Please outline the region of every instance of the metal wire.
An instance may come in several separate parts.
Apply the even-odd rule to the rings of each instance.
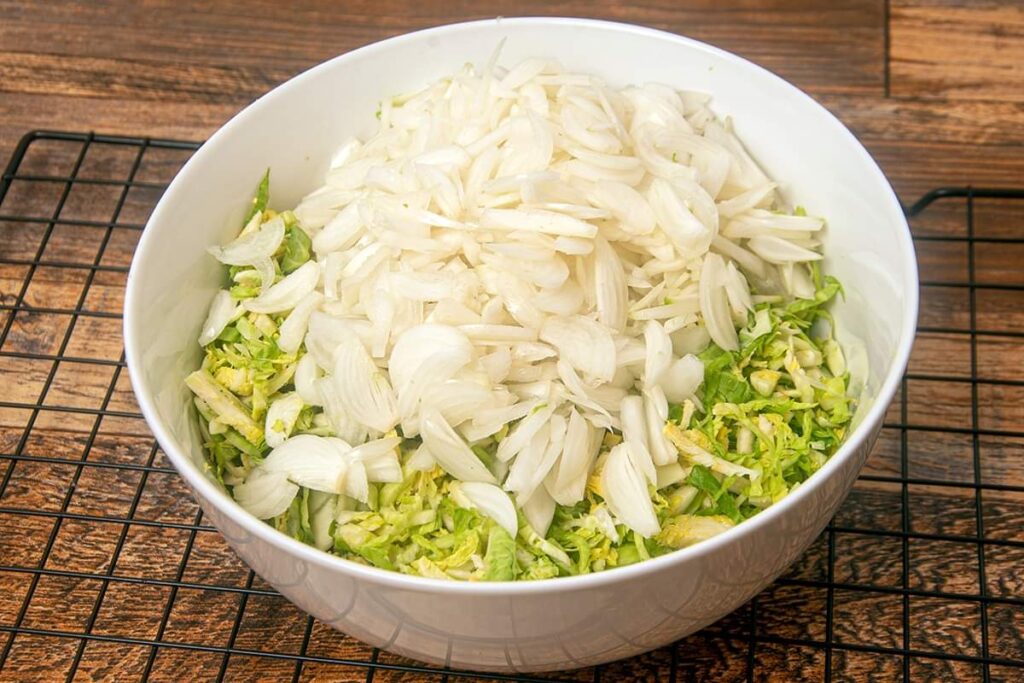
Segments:
[[[99,274],[124,275],[128,267],[105,263],[105,255],[116,230],[140,231],[144,224],[120,220],[131,193],[146,189],[154,198],[165,186],[162,180],[140,179],[140,171],[155,154],[179,153],[181,163],[199,145],[181,141],[36,131],[22,138],[0,179],[0,225],[29,226],[41,234],[32,258],[10,258],[0,249],[0,267],[22,275],[14,291],[0,290],[0,315],[7,315],[0,329],[0,360],[35,362],[47,367],[37,398],[31,402],[5,395],[0,408],[28,415],[12,449],[0,451],[0,516],[43,522],[44,531],[35,539],[43,549],[38,560],[28,565],[16,561],[0,546],[0,575],[28,576],[26,594],[0,611],[0,633],[8,636],[0,649],[0,671],[11,665],[11,654],[22,638],[74,643],[73,654],[58,675],[68,681],[76,678],[91,643],[131,645],[147,649],[140,676],[147,679],[163,651],[206,653],[220,657],[213,679],[226,680],[237,657],[292,662],[291,680],[300,681],[308,664],[357,667],[372,681],[377,672],[403,672],[446,681],[451,671],[437,667],[392,661],[376,649],[361,648],[366,657],[335,657],[311,652],[317,623],[308,617],[295,625],[299,646],[296,652],[254,649],[239,643],[253,599],[272,599],[278,594],[258,585],[251,570],[241,585],[189,579],[186,574],[196,543],[215,532],[198,511],[182,522],[139,517],[140,505],[153,476],[174,476],[151,441],[147,455],[134,462],[96,458],[96,444],[104,419],[119,419],[142,425],[139,412],[112,405],[124,368],[124,358],[102,358],[68,352],[78,324],[87,319],[120,319],[121,311],[86,305]],[[1024,285],[978,282],[977,244],[1024,245],[1024,236],[976,235],[976,210],[979,202],[1024,200],[1024,189],[941,188],[931,191],[905,209],[909,217],[917,217],[938,202],[965,202],[964,234],[915,234],[918,243],[963,243],[967,256],[967,280],[922,280],[925,297],[934,287],[967,291],[968,327],[919,326],[920,333],[967,337],[970,354],[969,375],[908,372],[901,383],[897,417],[882,428],[899,439],[898,474],[862,474],[860,481],[899,488],[899,528],[887,529],[832,520],[824,533],[824,568],[820,579],[786,575],[776,585],[825,593],[822,636],[791,637],[774,634],[762,623],[768,608],[758,597],[747,605],[742,628],[725,630],[717,625],[691,637],[690,643],[730,639],[743,643],[744,677],[751,682],[771,672],[762,661],[763,649],[778,646],[808,649],[821,655],[823,679],[834,680],[839,656],[861,653],[898,656],[905,681],[910,679],[915,659],[976,665],[987,682],[993,666],[1006,667],[1024,678],[1024,641],[1019,651],[994,655],[990,627],[992,608],[1024,609],[1024,596],[990,594],[987,550],[1024,548],[1024,539],[987,537],[984,507],[986,493],[1024,494],[1024,485],[984,481],[982,438],[1024,439],[1024,424],[1011,429],[981,424],[978,387],[1022,387],[1024,380],[979,376],[979,340],[992,339],[1021,343],[1021,330],[978,329],[979,312],[984,312],[978,291],[1021,292]],[[978,607],[980,621],[978,653],[941,651],[919,646],[912,616],[914,600],[952,600]],[[911,544],[920,541],[960,542],[976,549],[978,591],[966,592],[914,586]],[[839,595],[889,596],[901,602],[899,646],[846,641],[836,626]],[[181,591],[198,591],[235,598],[228,637],[224,646],[170,639],[168,629]],[[909,440],[914,433],[966,435],[971,443],[971,479],[962,481],[912,475]],[[902,551],[898,586],[838,578],[837,562],[845,559],[837,540],[852,537],[897,541]],[[973,503],[974,534],[921,531],[912,525],[913,488],[925,486],[967,491]],[[80,629],[42,627],[25,621],[43,579],[98,584]],[[161,599],[146,605],[160,619],[150,638],[96,632],[106,595],[115,587],[145,587],[163,590]],[[129,537],[137,529],[167,529],[186,536],[172,577],[149,578],[125,573],[119,565]],[[967,423],[942,427],[911,422],[910,384],[930,381],[970,385],[971,415]],[[117,533],[103,569],[55,568],[49,561],[62,528],[70,523],[115,526]],[[92,473],[133,475],[138,479],[124,515],[72,509],[73,497],[90,493],[83,481]],[[19,469],[30,466],[67,474],[66,489],[55,508],[42,509],[10,502],[7,493]],[[80,454],[55,448],[43,454],[26,450],[42,416],[76,416],[91,422]],[[97,408],[50,399],[58,372],[71,363],[110,375]],[[33,279],[42,268],[81,273],[84,283],[74,306],[39,306],[27,299]],[[55,353],[11,348],[12,332],[23,315],[48,315],[60,320]],[[78,261],[48,256],[49,242],[57,229],[99,228],[103,233],[93,258]],[[62,215],[72,192],[97,188],[120,192],[107,221]],[[107,148],[133,152],[131,167],[123,178],[80,176],[85,160]],[[4,202],[15,187],[59,187],[54,203],[43,214],[23,214]],[[697,680],[702,662],[688,659],[688,650],[672,647],[658,676],[668,680]],[[66,174],[22,168],[39,145],[60,148],[71,164]],[[560,679],[460,672],[460,679],[523,681]],[[612,667],[595,667],[592,680],[616,679]]]

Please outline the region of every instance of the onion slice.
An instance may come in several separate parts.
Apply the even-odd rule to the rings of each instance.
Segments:
[[[629,448],[626,444],[620,444],[611,450],[601,471],[601,485],[604,498],[610,510],[618,520],[638,534],[646,538],[656,535],[660,528],[647,488],[644,477],[635,467],[630,457]]]
[[[433,409],[428,409],[422,414],[420,428],[424,444],[443,469],[457,479],[466,482],[480,482],[496,484],[497,480],[446,421],[440,413]]]
[[[496,485],[488,483],[467,481],[451,485],[453,489],[452,496],[457,498],[459,492],[469,501],[472,507],[478,509],[508,532],[513,539],[518,535],[518,519],[515,506],[508,494]]]
[[[221,290],[215,296],[206,319],[202,327],[198,341],[201,346],[205,346],[215,340],[233,320],[243,312],[242,307],[236,303],[228,290]]]

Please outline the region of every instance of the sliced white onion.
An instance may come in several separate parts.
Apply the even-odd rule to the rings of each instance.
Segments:
[[[584,316],[551,316],[540,330],[540,339],[554,346],[559,352],[562,358],[579,371],[604,382],[610,382],[615,375],[615,345],[609,329],[600,323]]]
[[[333,371],[333,380],[346,412],[363,424],[379,432],[386,432],[398,423],[398,410],[395,395],[386,375],[376,366],[361,342],[352,335],[341,342],[336,352],[336,359]]]
[[[469,424],[463,424],[460,429],[467,440],[471,442],[477,441],[492,435],[499,431],[506,425],[521,419],[528,415],[539,402],[539,400],[526,400],[504,407],[490,409],[481,411],[478,415],[474,416]]]
[[[549,402],[534,407],[531,414],[520,421],[499,444],[496,455],[499,460],[506,462],[519,453],[529,443],[542,427],[546,426],[557,407],[555,403]]]
[[[518,518],[515,506],[509,495],[498,486],[488,483],[467,481],[450,485],[469,500],[472,507],[477,509],[492,519],[500,526],[507,531],[512,538],[516,538],[518,531]]]
[[[292,309],[312,293],[317,284],[319,277],[319,267],[317,262],[311,260],[305,263],[293,272],[282,279],[256,298],[244,300],[242,304],[245,309],[253,312],[270,314],[283,312]]]
[[[635,467],[630,457],[628,445],[622,443],[613,448],[605,462],[601,472],[601,485],[604,498],[610,510],[618,520],[643,537],[651,537],[658,533],[660,528],[647,488],[644,476]]]
[[[512,357],[514,361],[534,362],[552,358],[557,355],[556,351],[550,346],[546,344],[538,342],[517,342],[511,346]]]
[[[405,331],[399,338],[391,354],[389,361],[389,372],[396,387],[405,387],[412,383],[418,373],[441,364],[445,370],[436,374],[449,378],[472,360],[473,349],[467,338],[457,329],[448,325],[424,324]]]
[[[644,387],[649,388],[660,383],[668,370],[672,361],[672,343],[671,339],[663,326],[654,320],[649,320],[644,327],[645,348],[646,352],[644,366]]]
[[[576,314],[581,310],[584,300],[583,290],[572,280],[567,280],[563,285],[556,289],[543,289],[534,297],[534,305],[543,312],[566,316]]]
[[[431,454],[429,450],[425,445],[421,444],[406,461],[406,468],[412,471],[431,471],[437,465],[436,461]]]
[[[554,248],[558,251],[570,255],[585,255],[593,252],[593,241],[583,238],[563,236],[557,236],[554,241]]]
[[[763,280],[767,274],[766,266],[763,260],[748,250],[738,245],[721,235],[716,235],[712,243],[713,249],[724,256],[734,260],[746,271],[752,275]]]
[[[391,286],[396,295],[409,299],[419,301],[438,301],[451,298],[455,282],[454,274],[448,273],[420,273],[403,272],[390,274],[390,280]]]
[[[456,427],[484,411],[493,407],[495,402],[494,395],[489,388],[473,381],[453,379],[435,386],[429,394],[423,398],[423,405],[427,405],[439,411],[450,425]]]
[[[206,319],[203,324],[198,341],[201,346],[205,346],[215,340],[233,320],[237,318],[243,311],[242,307],[234,300],[229,291],[221,289],[215,296],[212,302]]]
[[[725,217],[731,217],[761,205],[764,200],[772,195],[777,185],[771,181],[757,186],[740,194],[718,203],[718,211],[720,216]]]
[[[701,222],[694,214],[672,184],[661,178],[654,178],[648,191],[648,199],[662,229],[681,254],[687,257],[697,256],[707,251],[715,234],[713,230]]]
[[[558,463],[554,480],[550,483],[549,491],[554,500],[562,505],[573,505],[583,498],[588,475],[599,450],[603,435],[589,424],[577,410],[571,409],[561,456]]]
[[[287,353],[296,353],[302,345],[308,326],[310,316],[319,307],[323,300],[323,294],[313,291],[296,305],[281,324],[279,331],[278,347]]]
[[[633,338],[621,336],[615,338],[616,348],[617,346],[616,357],[617,365],[621,367],[637,365],[643,365],[646,357],[646,348],[645,343]]]
[[[234,266],[243,266],[252,265],[263,259],[269,259],[276,251],[280,245],[285,235],[285,225],[280,216],[276,216],[261,226],[259,230],[245,233],[227,245],[211,247],[208,251],[221,263]]]
[[[724,285],[726,274],[723,260],[717,254],[709,253],[705,258],[699,285],[700,305],[705,324],[712,340],[723,349],[734,352],[739,349],[738,337],[729,312],[727,298]]]
[[[315,235],[312,241],[312,247],[316,253],[321,254],[347,249],[354,245],[363,231],[364,226],[359,202],[352,202],[330,220],[319,233]]]
[[[787,240],[771,235],[759,235],[750,238],[747,243],[750,250],[768,262],[780,264],[813,261],[820,260],[823,256],[818,253],[797,245]]]
[[[479,358],[480,362],[492,383],[499,384],[504,381],[508,375],[512,365],[512,356],[509,347],[501,347]]]
[[[350,461],[348,465],[344,483],[344,494],[349,497],[359,501],[365,504],[369,499],[369,481],[366,467],[363,462],[357,461]]]
[[[537,462],[520,467],[520,460],[525,458],[517,457],[510,468],[505,484],[505,488],[516,491],[518,504],[524,505],[533,495],[554,467],[562,452],[566,428],[566,421],[560,414],[553,414],[548,425],[539,435],[545,434],[541,439],[543,449]]]
[[[644,413],[643,400],[640,396],[630,395],[622,399],[620,406],[620,418],[622,427],[623,441],[628,447],[628,453],[637,470],[642,473],[649,482],[655,483],[656,477],[655,467],[649,449],[646,423]]]
[[[561,236],[592,238],[597,234],[597,227],[570,216],[550,211],[535,209],[487,209],[481,213],[480,227],[487,229],[534,232]]]
[[[304,406],[303,398],[294,392],[281,395],[270,403],[266,416],[265,425],[265,440],[267,445],[274,448],[282,444],[289,436]]]
[[[500,88],[507,91],[514,90],[532,80],[538,75],[545,70],[548,65],[548,61],[540,58],[530,58],[524,60],[508,72],[500,82]]]
[[[480,315],[462,303],[453,299],[443,299],[436,304],[428,317],[427,323],[435,323],[448,326],[454,326],[481,323]]]
[[[331,493],[344,493],[347,464],[344,454],[337,444],[322,437],[305,434],[301,434],[288,439],[271,451],[260,466],[262,470],[272,473],[284,473],[290,481],[306,488]]]
[[[705,349],[711,340],[710,336],[705,326],[700,324],[693,324],[681,328],[671,333],[670,335],[673,341],[673,350],[676,355],[681,356],[699,353]]]
[[[594,184],[589,197],[594,204],[610,211],[620,223],[623,229],[633,234],[642,235],[651,233],[655,229],[656,218],[650,205],[641,194],[631,187],[623,183],[611,181],[600,181]]]
[[[523,512],[528,523],[539,536],[545,537],[553,519],[556,502],[544,487],[537,487],[523,506]]]
[[[754,307],[748,284],[745,278],[731,261],[726,264],[725,288],[729,305],[735,319],[745,324],[748,311],[752,311]]]
[[[599,322],[615,332],[621,332],[625,326],[628,309],[628,293],[625,274],[621,259],[610,244],[599,236],[595,241],[594,260],[595,276],[594,274],[595,297]]]
[[[668,404],[665,396],[659,385],[644,391],[644,414],[648,435],[648,443],[652,459],[656,466],[661,467],[678,460],[678,455],[674,447],[664,435],[664,427],[668,418]]]
[[[660,490],[678,483],[682,481],[686,478],[687,474],[686,470],[677,462],[672,462],[657,468],[657,472],[656,487]]]
[[[352,461],[358,461],[362,463],[365,469],[368,481],[373,482],[391,482],[396,483],[402,481],[402,473],[397,448],[401,441],[399,437],[386,437],[380,439],[369,441],[350,450],[346,456]]]
[[[532,433],[529,440],[510,463],[508,473],[503,482],[503,486],[506,490],[517,493],[518,502],[522,504],[527,499],[532,491],[530,482],[535,473],[542,467],[550,440],[551,431],[549,423],[544,422],[538,430]]]
[[[729,239],[738,239],[764,235],[776,235],[781,236],[820,231],[824,226],[824,221],[820,218],[811,216],[787,215],[762,209],[751,209],[733,218],[728,224],[724,232]]]
[[[259,519],[269,519],[285,513],[299,491],[299,486],[289,481],[287,473],[281,472],[270,472],[257,468],[252,471],[244,482],[233,487],[232,494],[241,507]]]
[[[485,271],[485,282],[492,279],[494,288],[500,296],[500,300],[496,298],[490,301],[500,303],[516,321],[525,328],[538,328],[543,324],[544,316],[539,309],[536,301],[537,296],[533,288],[518,277],[506,271],[498,271],[491,277]],[[483,339],[482,335],[476,334],[474,339]],[[497,321],[487,320],[492,324]],[[476,329],[485,329],[482,326]]]
[[[294,211],[302,228],[314,231],[318,231],[337,214],[339,210],[363,194],[359,191],[342,189],[324,186],[306,196],[299,204]]]
[[[316,406],[322,405],[322,398],[316,383],[320,379],[321,373],[313,356],[307,353],[297,363],[294,379],[296,392],[306,404]]]
[[[309,493],[308,504],[311,530],[313,535],[313,545],[321,550],[328,550],[335,542],[329,531],[335,515],[338,496],[315,491]]]
[[[398,412],[404,423],[413,416],[424,393],[437,384],[448,380],[473,359],[474,351],[467,337],[457,329],[448,325],[424,324],[408,329],[400,336],[393,349],[389,361],[389,373],[398,397]],[[406,431],[406,436],[414,436],[413,432]]]
[[[317,392],[321,398],[324,411],[330,426],[337,436],[350,443],[362,443],[367,439],[368,433],[366,426],[353,418],[345,409],[337,383],[333,377],[322,377],[315,382]]]
[[[618,420],[611,415],[611,411],[617,411],[618,406],[626,392],[618,387],[607,385],[596,388],[592,388],[585,385],[572,366],[564,360],[559,360],[557,364],[558,375],[569,392],[568,399],[579,406],[593,411],[607,418],[606,427],[618,427]]]
[[[420,427],[422,439],[427,448],[443,469],[457,479],[466,482],[475,481],[496,484],[496,479],[469,447],[436,410],[428,409],[421,414]]]
[[[534,341],[537,337],[537,333],[534,329],[520,327],[516,325],[488,324],[459,325],[459,330],[469,339],[477,343],[510,344],[515,342]]]
[[[787,284],[788,291],[798,298],[813,299],[815,295],[816,288],[806,267],[799,264],[790,264],[792,275]]]
[[[688,354],[673,362],[669,370],[664,377],[661,386],[668,401],[675,403],[681,403],[688,398],[693,399],[697,390],[704,380],[704,366],[702,361],[692,354]]]

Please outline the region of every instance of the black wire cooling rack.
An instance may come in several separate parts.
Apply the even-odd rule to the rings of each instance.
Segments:
[[[152,207],[175,172],[199,145],[190,142],[36,131],[20,141],[0,181],[0,469],[0,679],[5,680],[617,680],[1024,680],[1024,274],[1024,190],[945,188],[930,192],[909,207],[922,269],[922,311],[915,354],[872,456],[849,499],[821,537],[783,578],[736,613],[673,646],[625,662],[549,676],[520,677],[447,671],[399,658],[349,639],[302,615],[236,559],[200,512],[154,442],[131,395],[120,342],[121,297],[132,252]]]

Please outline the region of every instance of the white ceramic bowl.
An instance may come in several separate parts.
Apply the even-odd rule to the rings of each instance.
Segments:
[[[847,129],[803,92],[752,63],[702,43],[655,30],[590,20],[529,18],[492,20],[440,27],[387,40],[340,56],[292,79],[249,106],[217,132],[181,170],[154,211],[137,250],[129,277],[125,307],[125,342],[129,371],[141,408],[163,449],[194,492],[206,514],[244,561],[285,596],[318,619],[375,646],[421,660],[461,668],[530,671],[580,667],[633,655],[669,643],[726,615],[763,589],[800,555],[824,527],[852,485],[876,437],[910,352],[917,314],[917,271],[909,231],[898,201],[875,162]],[[556,57],[569,69],[595,73],[614,85],[653,81],[710,92],[717,112],[733,116],[741,139],[789,197],[830,220],[825,239],[825,268],[843,282],[848,296],[835,309],[847,351],[868,363],[859,425],[823,469],[783,501],[727,533],[684,550],[632,566],[592,575],[513,584],[443,582],[391,573],[330,556],[285,536],[246,513],[204,472],[203,454],[183,377],[200,362],[197,333],[224,271],[205,248],[232,239],[260,173],[273,167],[273,205],[285,208],[319,185],[333,151],[347,135],[371,133],[377,101],[456,70],[467,61],[483,63],[502,39],[504,65],[532,56]]]

